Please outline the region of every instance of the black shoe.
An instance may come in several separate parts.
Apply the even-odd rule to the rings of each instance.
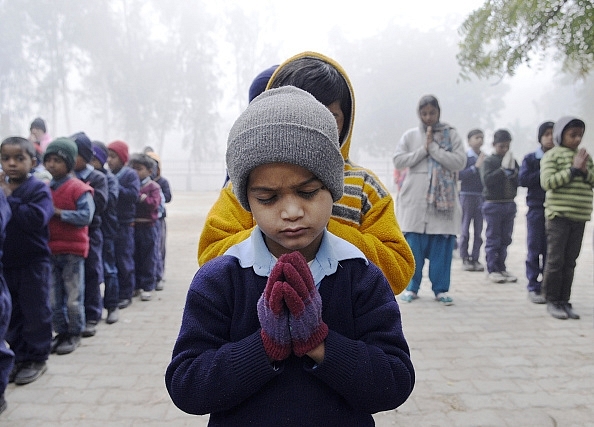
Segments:
[[[464,258],[463,261],[463,271],[474,271],[474,264],[471,258]]]
[[[547,310],[550,315],[555,318],[560,319],[567,319],[568,315],[562,303],[547,302]]]
[[[7,407],[7,403],[5,399],[4,398],[4,394],[0,395],[0,414],[4,412],[5,411]]]
[[[82,332],[81,335],[83,337],[91,337],[95,335],[96,331],[97,321],[87,321],[85,327]]]
[[[473,271],[482,272],[484,271],[484,267],[479,261],[475,260],[472,260],[474,268]]]
[[[107,324],[111,324],[116,323],[119,319],[119,308],[116,307],[115,309],[108,309],[108,313],[107,315],[106,322]]]
[[[580,316],[576,313],[573,311],[571,303],[566,302],[568,303],[563,303],[563,307],[569,318],[574,319],[580,319]]]
[[[57,346],[56,350],[56,354],[61,355],[69,354],[75,350],[80,344],[81,337],[77,335],[78,336],[70,336],[65,339],[61,344]]]
[[[529,291],[528,296],[529,299],[532,303],[537,304],[545,304],[546,302],[546,298],[542,294],[535,291]]]
[[[46,372],[47,368],[46,361],[40,362],[24,362],[16,375],[14,382],[18,385],[23,385],[31,383],[37,379]]]
[[[12,369],[9,374],[8,379],[8,383],[14,383],[15,379],[16,376],[19,370],[22,365],[22,362],[20,362],[14,364]]]
[[[157,291],[162,291],[164,288],[163,282],[161,281],[157,281],[155,289]]]
[[[52,340],[50,348],[50,353],[56,353],[57,348],[63,341],[67,339],[67,336],[64,334],[58,334],[52,338]]]
[[[119,309],[124,309],[131,305],[132,301],[131,299],[122,299],[124,300],[120,300],[118,306]]]

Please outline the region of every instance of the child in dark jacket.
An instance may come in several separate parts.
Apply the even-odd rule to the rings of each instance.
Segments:
[[[1,269],[2,250],[5,234],[5,228],[11,217],[11,211],[6,199],[4,192],[0,190],[0,414],[6,410],[7,404],[4,395],[7,385],[10,373],[13,367],[14,361],[14,354],[12,350],[6,346],[5,339],[11,315],[11,297]]]
[[[482,243],[483,217],[482,213],[483,195],[482,196],[483,187],[479,170],[485,158],[485,154],[481,150],[484,138],[484,133],[479,129],[472,129],[468,135],[468,140],[469,148],[467,152],[467,161],[465,169],[458,173],[461,184],[459,195],[462,212],[462,216],[461,231],[458,244],[460,255],[463,262],[463,269],[466,271],[484,271],[484,266],[479,262],[480,250]],[[470,222],[473,222],[473,244],[471,254],[469,255]]]
[[[58,138],[49,144],[44,155],[44,165],[53,177],[50,185],[54,207],[54,215],[49,222],[50,234],[49,246],[52,253],[52,284],[51,301],[54,330],[57,334],[52,343],[51,351],[61,355],[73,352],[80,344],[80,338],[85,325],[84,294],[84,260],[88,256],[89,246],[88,226],[92,220],[95,208],[93,197],[93,190],[90,186],[75,178],[72,174],[78,152],[76,144],[70,138]]]
[[[93,156],[92,142],[84,132],[80,132],[70,137],[77,143],[78,152],[74,169],[76,177],[92,187],[94,191],[93,198],[95,205],[95,210],[92,221],[89,227],[89,253],[85,260],[85,310],[86,324],[82,333],[82,337],[93,337],[96,332],[96,327],[102,316],[103,305],[100,286],[104,282],[102,257],[103,243],[103,235],[101,229],[102,216],[107,205],[108,189],[106,176],[97,170],[89,163]]]
[[[159,208],[161,204],[161,189],[158,184],[151,179],[151,175],[156,163],[145,153],[132,155],[129,162],[130,167],[136,171],[140,180],[140,188],[136,206],[135,230],[134,234],[135,244],[135,278],[136,288],[142,301],[149,301],[152,297],[152,293],[156,285],[156,260],[155,255],[158,242],[158,237],[156,224],[158,220]]]
[[[202,265],[190,285],[180,331],[166,375],[166,386],[173,401],[180,409],[193,414],[210,414],[209,425],[304,426],[373,426],[372,413],[396,408],[406,400],[412,391],[415,379],[408,346],[403,335],[399,308],[386,277],[357,247],[330,233],[326,228],[332,213],[332,204],[343,196],[343,159],[339,150],[337,126],[333,115],[309,93],[291,86],[268,90],[253,100],[232,127],[228,138],[227,169],[240,205],[252,213],[258,224],[247,239],[228,249],[226,253]]]
[[[543,304],[547,302],[541,290],[542,277],[546,260],[546,254],[547,240],[545,228],[545,218],[544,209],[545,193],[540,184],[540,162],[545,152],[554,147],[553,138],[553,122],[547,121],[540,125],[538,131],[538,141],[540,146],[536,151],[525,156],[519,171],[519,185],[527,188],[526,203],[528,207],[527,217],[527,245],[526,270],[528,297],[530,301],[536,304]]]
[[[93,155],[91,162],[95,169],[104,174],[107,180],[108,190],[108,196],[106,208],[101,218],[101,230],[103,237],[102,260],[103,261],[104,283],[105,288],[104,293],[103,306],[107,310],[106,323],[113,324],[119,320],[119,291],[114,241],[118,231],[118,221],[116,208],[119,192],[119,184],[117,179],[113,173],[105,168],[108,155],[107,147],[101,141],[93,141]]]
[[[52,338],[52,316],[50,301],[51,255],[49,245],[49,222],[54,210],[50,190],[46,184],[34,177],[32,173],[36,160],[36,150],[32,142],[22,137],[9,137],[2,142],[0,149],[3,174],[0,183],[13,215],[7,226],[2,261],[4,268],[4,274],[12,299],[12,315],[6,340],[15,354],[15,364],[8,381],[21,385],[35,381],[46,371]]]
[[[518,278],[507,271],[505,263],[507,256],[507,248],[512,243],[513,226],[517,208],[514,200],[517,194],[518,178],[519,167],[510,150],[511,136],[508,130],[500,129],[495,132],[493,141],[494,153],[485,159],[480,170],[481,178],[484,187],[483,194],[485,200],[483,206],[483,215],[487,223],[485,248],[488,274],[488,279],[495,283],[516,282]]]
[[[138,198],[140,183],[138,176],[130,167],[126,166],[129,158],[129,150],[126,142],[115,140],[108,145],[108,155],[107,164],[118,180],[119,190],[116,208],[118,219],[118,230],[115,241],[115,248],[118,282],[119,301],[118,305],[119,309],[124,309],[132,303],[132,297],[135,290],[135,276],[134,253],[135,246],[134,239],[134,221],[136,213],[136,202]]]
[[[167,234],[166,215],[166,204],[171,202],[172,198],[171,188],[169,182],[161,173],[161,158],[154,152],[151,151],[146,153],[150,157],[156,162],[156,169],[153,173],[152,179],[161,187],[161,195],[162,197],[158,220],[156,224],[158,237],[158,244],[156,250],[156,283],[155,290],[159,291],[163,290],[164,273],[166,253],[166,238]]]

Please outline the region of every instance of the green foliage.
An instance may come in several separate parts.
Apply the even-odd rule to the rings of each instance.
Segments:
[[[461,76],[467,80],[472,73],[482,79],[495,76],[512,75],[523,62],[529,64],[536,53],[544,58],[545,51],[553,52],[553,59],[561,61],[565,70],[583,76],[588,73],[594,63],[594,6],[590,0],[487,0],[483,6],[471,14],[460,27],[459,32],[463,38],[457,58],[462,69]]]

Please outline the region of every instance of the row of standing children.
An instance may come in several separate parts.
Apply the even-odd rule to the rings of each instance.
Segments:
[[[524,157],[520,168],[510,152],[511,134],[502,128],[494,133],[493,154],[487,158],[481,150],[484,134],[477,128],[468,134],[467,166],[459,175],[461,182],[460,200],[463,214],[459,248],[465,271],[484,271],[483,267],[478,260],[480,253],[483,217],[487,223],[485,252],[487,261],[488,278],[495,283],[514,282],[518,279],[506,270],[507,247],[511,244],[516,207],[515,200],[518,185],[527,188],[526,203],[528,207],[527,218],[527,246],[526,269],[528,299],[535,304],[547,304],[547,310],[551,316],[561,319],[580,319],[569,302],[576,260],[580,252],[585,224],[590,218],[592,210],[592,188],[594,184],[594,172],[591,159],[584,148],[579,148],[585,128],[584,122],[574,117],[566,116],[556,122],[546,121],[538,127],[538,149]],[[469,255],[469,229],[473,222],[473,247]]]
[[[94,336],[104,308],[107,312],[106,324],[118,322],[120,309],[128,306],[135,291],[145,301],[150,300],[153,289],[162,290],[166,235],[165,220],[165,203],[171,200],[170,184],[160,173],[160,158],[154,152],[134,154],[128,165],[128,147],[123,141],[115,141],[107,146],[98,141],[91,142],[83,131],[68,138],[59,138],[48,144],[42,156],[44,165],[35,164],[40,156],[39,148],[29,140],[19,137],[7,137],[0,146],[2,168],[0,200],[0,244],[5,239],[0,285],[0,301],[3,305],[0,323],[0,343],[8,342],[9,347],[0,347],[0,411],[5,409],[4,391],[8,382],[23,385],[36,381],[46,370],[49,353],[69,354],[79,346],[81,337]],[[53,177],[48,185],[34,176],[43,174],[37,166]],[[105,284],[104,298],[101,295],[101,283]]]

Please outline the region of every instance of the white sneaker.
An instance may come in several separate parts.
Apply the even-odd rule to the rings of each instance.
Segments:
[[[512,274],[506,271],[502,271],[501,274],[505,279],[506,282],[517,282],[518,278]]]
[[[141,291],[140,297],[141,299],[141,301],[150,301],[152,297],[152,293],[149,291]]]
[[[491,282],[496,283],[505,283],[506,281],[506,277],[500,272],[492,272],[488,274],[488,278]]]

